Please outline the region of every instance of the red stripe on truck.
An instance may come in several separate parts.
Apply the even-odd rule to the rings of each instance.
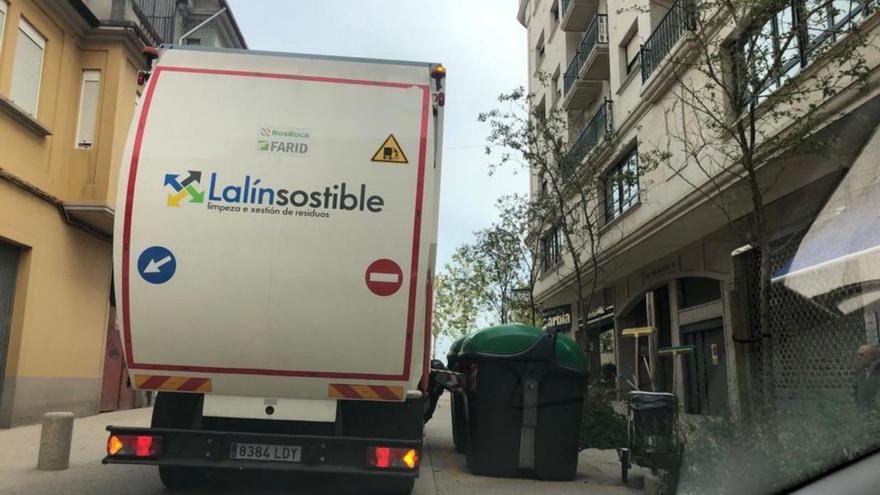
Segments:
[[[371,386],[371,389],[379,395],[382,399],[387,400],[399,400],[400,398],[396,393],[389,388],[384,386]]]
[[[143,103],[144,107],[138,122],[131,159],[124,214],[122,260],[123,337],[129,369],[279,376],[389,380],[399,380],[408,381],[411,375],[412,354],[414,350],[413,337],[421,228],[421,219],[423,204],[428,121],[430,110],[430,85],[289,74],[164,66],[160,66],[153,70]],[[130,299],[131,227],[137,171],[146,123],[155,88],[165,71],[173,72],[296,80],[329,83],[386,87],[402,89],[419,88],[422,92],[422,112],[420,126],[418,172],[414,219],[410,283],[403,369],[399,374],[267,369],[257,368],[240,368],[209,366],[194,366],[151,363],[139,363],[134,359],[131,338]]]
[[[147,120],[156,84],[159,78],[159,70],[148,84],[143,103],[144,107],[139,118],[133,148],[128,180],[123,231],[122,260],[122,303],[124,308],[123,315],[123,335],[126,359],[129,369],[133,368],[136,364],[133,354],[130,329],[130,299],[129,295],[130,265],[131,216],[133,210],[135,185],[145,125]]]
[[[159,389],[167,380],[171,378],[170,376],[159,376],[155,375],[150,377],[140,385],[140,388],[145,389]]]
[[[360,394],[351,387],[351,386],[343,384],[332,384],[331,387],[337,391],[341,395],[346,398],[353,399],[358,399],[362,398]]]
[[[198,389],[209,380],[205,378],[191,378],[178,387],[178,390],[185,391],[194,391]]]
[[[428,112],[430,101],[429,89],[423,90],[423,110],[420,128],[418,171],[418,179],[416,197],[416,211],[414,220],[411,270],[410,275],[410,290],[409,313],[407,323],[406,351],[404,363],[404,380],[409,380],[411,371],[413,339],[414,314],[416,294],[418,283],[419,245],[421,230],[421,219],[423,207],[424,192],[424,179],[426,144],[428,125]]]

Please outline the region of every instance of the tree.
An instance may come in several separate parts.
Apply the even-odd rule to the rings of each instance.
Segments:
[[[778,184],[786,160],[804,152],[806,145],[815,151],[828,145],[817,138],[816,131],[833,116],[819,103],[851,87],[858,87],[867,81],[868,68],[864,48],[872,43],[852,22],[840,23],[859,2],[808,0],[796,4],[789,0],[680,0],[672,5],[685,36],[686,49],[671,57],[673,84],[671,94],[661,102],[666,116],[666,139],[660,143],[642,143],[641,162],[665,167],[718,208],[743,241],[755,247],[759,256],[757,334],[754,342],[760,342],[762,354],[769,358],[761,360],[764,403],[773,397],[773,339],[770,322],[771,260],[775,248],[768,228],[767,193]],[[810,74],[799,74],[806,61],[821,67]],[[731,44],[722,40],[733,33],[739,33]]]
[[[485,304],[485,280],[480,271],[468,254],[469,246],[461,246],[453,255],[451,259],[435,277],[433,286],[434,292],[433,319],[432,329],[433,341],[432,355],[436,355],[436,346],[440,335],[455,338],[468,334],[477,328],[477,321]]]
[[[528,212],[528,203],[526,197],[522,195],[512,194],[503,196],[497,200],[498,220],[489,227],[475,232],[475,242],[469,249],[470,253],[486,274],[485,300],[489,305],[488,310],[495,314],[497,323],[504,324],[516,321],[535,324],[537,317],[533,291],[537,275],[536,252],[530,248],[527,242]],[[528,300],[524,301],[518,294],[524,288],[528,293]]]
[[[602,221],[601,202],[604,180],[596,167],[582,166],[583,155],[576,152],[569,152],[567,119],[564,111],[556,106],[545,113],[542,106],[537,106],[534,94],[520,88],[499,96],[498,100],[505,109],[498,108],[479,114],[479,121],[487,123],[490,128],[486,153],[496,157],[489,170],[504,166],[515,166],[527,169],[542,186],[529,202],[527,217],[531,234],[527,243],[531,251],[540,254],[540,261],[532,269],[530,279],[533,285],[539,270],[546,272],[554,271],[564,283],[569,277],[573,280],[578,314],[585,317],[591,308],[593,296],[599,286],[601,274],[600,265],[601,246],[599,229]],[[549,75],[543,73],[540,78],[544,86],[548,85]],[[586,163],[602,146],[598,146],[587,154]],[[566,274],[562,270],[569,262],[572,266]],[[614,177],[607,180],[631,180],[625,177]]]

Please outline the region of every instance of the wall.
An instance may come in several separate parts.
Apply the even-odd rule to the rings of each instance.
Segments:
[[[96,414],[99,399],[108,313],[111,272],[111,244],[65,225],[52,205],[0,180],[0,212],[17,211],[16,215],[0,215],[0,240],[21,246],[22,254],[20,260],[6,373],[0,407],[0,427],[37,421],[46,410],[69,410],[79,415]]]
[[[137,95],[138,55],[124,49],[122,41],[89,39],[75,21],[46,11],[38,1],[18,0],[11,2],[0,57],[0,95],[9,96],[19,15],[25,18],[47,38],[39,100],[36,119],[51,131],[50,136],[40,136],[0,111],[0,169],[52,197],[42,199],[7,180],[0,179],[0,241],[19,246],[22,253],[18,271],[10,344],[0,407],[0,427],[36,421],[46,410],[69,410],[81,415],[96,413],[100,394],[111,280],[111,243],[93,236],[66,223],[53,202],[90,203],[114,207],[118,170]],[[101,70],[101,85],[95,142],[91,149],[74,148],[83,69]]]

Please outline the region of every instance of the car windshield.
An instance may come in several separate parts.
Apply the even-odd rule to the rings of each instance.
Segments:
[[[868,493],[880,485],[880,473],[865,467],[880,451],[880,0],[336,0],[0,0],[0,494],[194,493],[461,494],[527,493],[674,494]]]

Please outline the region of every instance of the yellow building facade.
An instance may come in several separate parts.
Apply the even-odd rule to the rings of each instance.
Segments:
[[[78,416],[99,412],[111,314],[112,256],[112,218],[116,192],[116,178],[123,147],[139,94],[138,72],[147,66],[141,50],[150,40],[135,22],[103,24],[81,0],[0,0],[0,187],[0,427],[33,422],[49,410],[74,411]]]

